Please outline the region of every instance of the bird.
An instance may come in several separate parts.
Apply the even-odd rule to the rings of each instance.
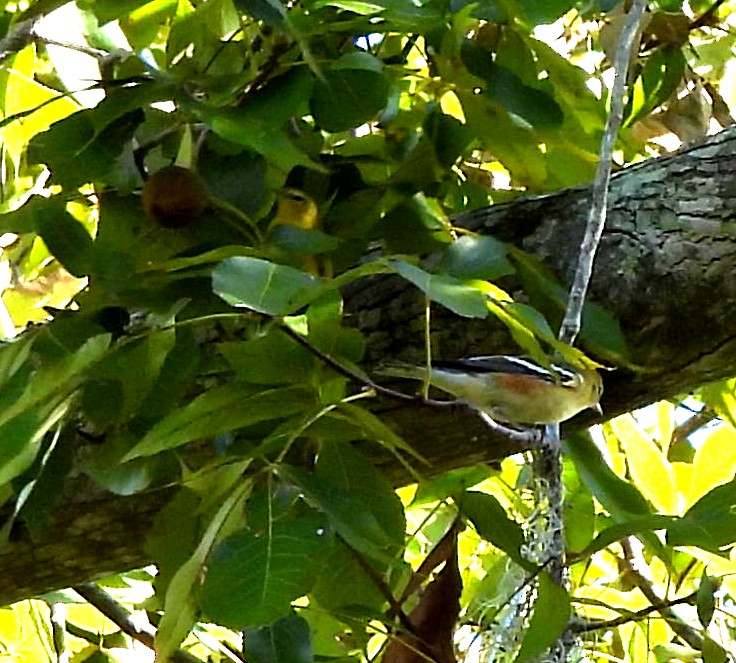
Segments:
[[[304,231],[317,230],[320,225],[318,207],[313,199],[301,190],[293,188],[283,188],[277,194],[277,203],[275,215],[269,226],[269,233],[273,233],[279,226],[290,226]],[[319,257],[313,254],[304,253],[298,256],[295,260],[296,265],[315,276],[320,276],[324,270]]]
[[[276,213],[270,225],[272,229],[279,225],[290,225],[305,230],[316,229],[319,225],[318,208],[313,199],[304,192],[294,188],[284,188],[277,193],[277,206]]]
[[[588,408],[602,413],[599,402],[603,389],[602,377],[596,370],[589,368],[577,369],[570,366],[552,363],[544,366],[526,357],[503,355],[491,355],[449,360],[431,361],[431,368],[397,362],[390,362],[378,367],[376,371],[379,375],[411,379],[428,380],[430,384],[456,397],[495,421],[517,424],[543,425],[562,422]]]

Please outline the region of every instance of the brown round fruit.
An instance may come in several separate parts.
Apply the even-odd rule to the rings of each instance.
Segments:
[[[185,226],[204,212],[208,204],[209,194],[203,180],[193,170],[173,165],[164,168],[150,175],[143,189],[143,207],[147,216],[163,226],[169,228],[175,228]]]

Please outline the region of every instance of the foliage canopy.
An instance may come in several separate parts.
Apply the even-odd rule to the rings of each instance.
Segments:
[[[239,648],[248,662],[359,661],[382,654],[384,662],[406,661],[392,629],[421,631],[420,612],[457,603],[463,625],[457,643],[463,661],[477,660],[479,644],[498,660],[533,660],[557,638],[574,610],[590,655],[632,661],[700,655],[707,661],[725,661],[736,639],[732,607],[735,458],[729,383],[704,390],[700,400],[727,422],[707,432],[696,448],[674,435],[678,412],[671,403],[659,404],[644,424],[628,414],[602,426],[596,446],[587,435],[566,442],[566,509],[572,583],[569,595],[526,559],[524,526],[532,517],[521,459],[507,458],[497,468],[473,467],[396,491],[360,450],[367,442],[382,445],[421,479],[423,459],[370,410],[370,393],[320,358],[325,354],[359,376],[366,342],[343,314],[343,287],[370,276],[393,274],[409,281],[433,303],[464,317],[500,321],[525,353],[542,360],[554,349],[575,362],[582,355],[555,342],[556,320],[542,316],[564,300],[566,290],[532,257],[495,239],[465,232],[450,221],[459,212],[590,181],[595,170],[611,75],[609,59],[624,13],[615,0],[369,0],[96,0],[40,0],[6,8],[0,17],[8,48],[0,75],[3,275],[0,363],[0,484],[11,525],[41,530],[68,474],[82,474],[113,494],[128,495],[169,483],[178,487],[147,543],[158,572],[136,571],[107,583],[125,602],[138,603],[153,585],[145,606],[159,619],[156,646],[161,661],[181,647],[223,661]],[[713,123],[730,124],[734,90],[725,84],[736,37],[730,2],[662,0],[652,1],[630,87],[618,155],[622,165],[662,153],[673,135],[685,142],[703,136]],[[0,640],[18,660],[43,660],[52,646],[42,629],[31,639],[13,631],[12,621],[31,629],[42,608],[34,600],[1,611]],[[118,627],[93,623],[88,605],[69,605],[70,634],[94,633],[67,644],[80,661],[110,656],[125,640],[95,639],[94,630]],[[626,342],[610,313],[591,306],[586,341],[598,360],[626,362]],[[523,642],[504,641],[504,618],[519,588],[532,577],[539,595]],[[317,203],[319,224],[273,223],[276,194],[286,187],[300,189]],[[149,195],[145,214],[141,191],[172,164],[192,173]],[[661,619],[648,608],[658,600],[688,603],[692,611]],[[536,306],[515,301],[497,282],[513,275]],[[632,580],[634,560],[647,559],[651,578]],[[436,647],[449,640],[457,611],[448,618]],[[76,602],[70,594],[48,597],[49,602]],[[422,594],[416,589],[440,567]]]

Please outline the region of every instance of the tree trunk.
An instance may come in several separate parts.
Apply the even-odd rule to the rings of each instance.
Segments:
[[[608,221],[596,263],[590,298],[616,315],[629,345],[628,357],[607,360],[621,367],[605,375],[604,411],[609,417],[663,398],[685,393],[704,383],[736,374],[736,283],[736,244],[733,240],[736,212],[736,129],[730,129],[702,144],[622,171],[612,179]],[[156,512],[167,500],[171,489],[153,490],[131,497],[93,496],[77,483],[66,491],[41,538],[34,541],[27,532],[15,532],[0,554],[1,604],[148,563],[142,544]],[[572,275],[589,205],[590,188],[580,187],[463,214],[457,223],[512,243],[539,257],[567,283]],[[376,408],[429,462],[418,470],[429,476],[451,469],[490,461],[520,450],[517,446],[491,432],[474,413],[457,409],[433,409],[420,405],[379,401]],[[356,325],[367,335],[369,365],[391,357],[421,361],[423,353],[423,299],[412,286],[397,278],[375,278],[357,284],[346,293],[346,304]],[[432,320],[433,354],[440,357],[517,352],[504,328],[494,320],[461,319],[435,305]],[[366,450],[397,485],[409,478],[392,459],[371,444]],[[567,431],[589,424],[592,418],[580,417],[566,425]]]

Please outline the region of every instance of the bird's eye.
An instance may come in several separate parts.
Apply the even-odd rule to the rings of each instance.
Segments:
[[[298,192],[290,192],[289,194],[289,198],[294,201],[300,202],[304,202],[307,199],[305,195]]]

